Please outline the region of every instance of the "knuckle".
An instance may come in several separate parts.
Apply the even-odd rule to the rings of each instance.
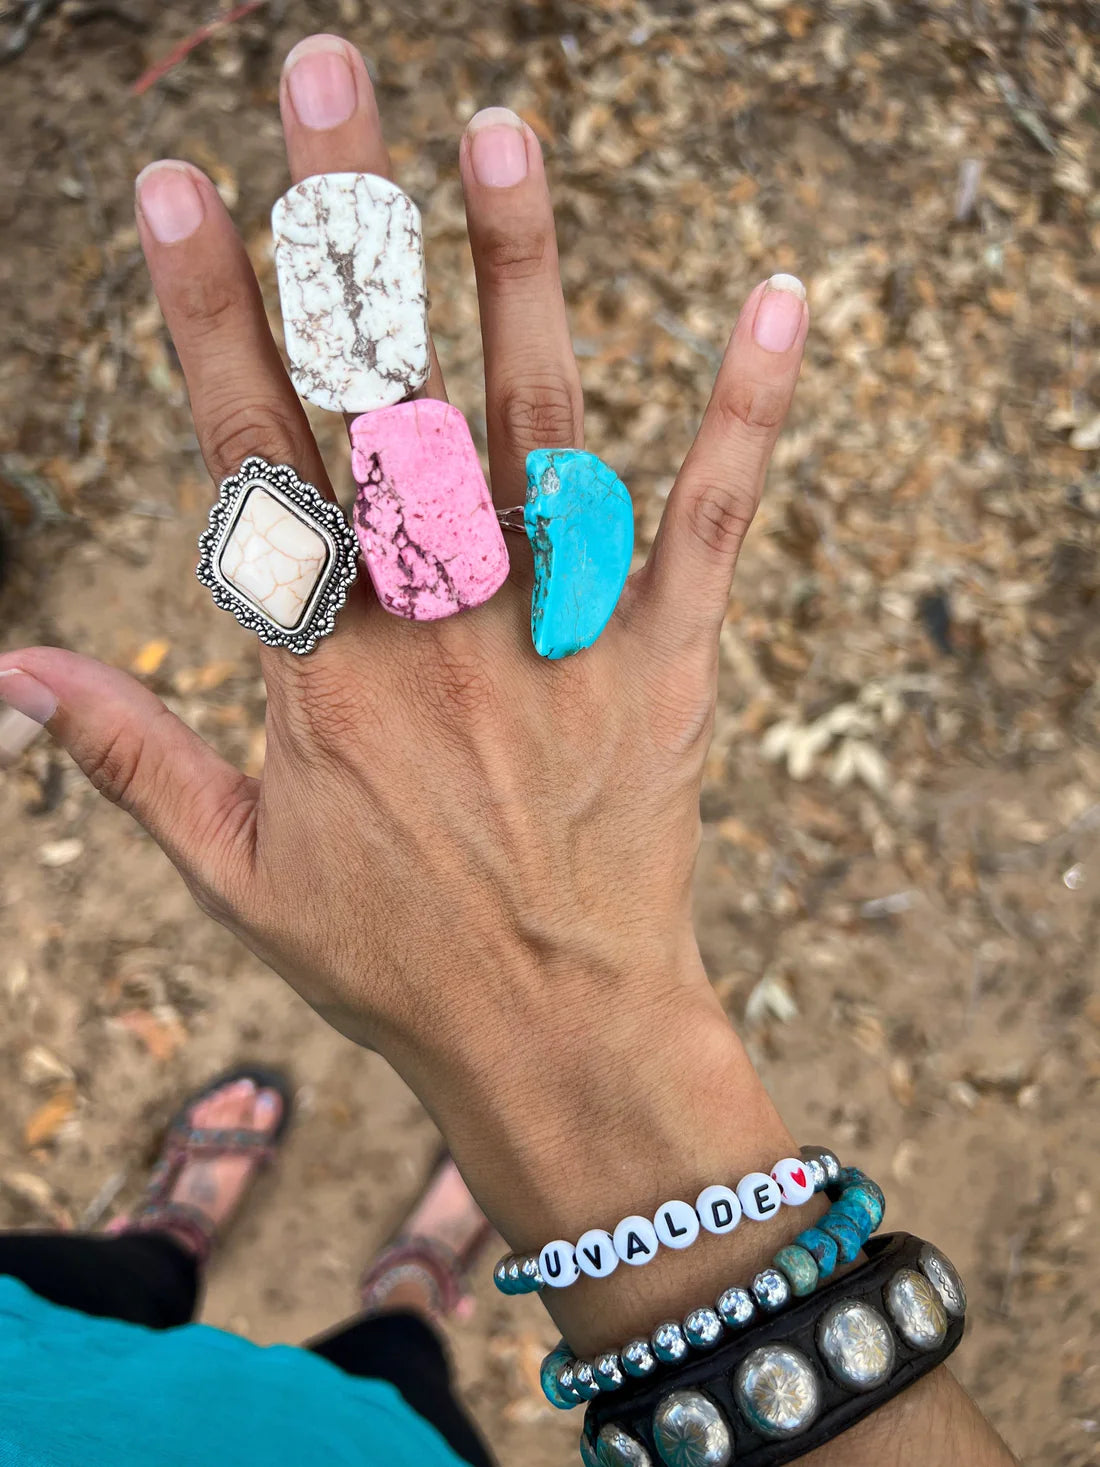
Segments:
[[[440,646],[433,672],[430,698],[445,715],[469,720],[478,718],[496,704],[496,684],[484,661],[471,651],[458,650]]]
[[[350,751],[358,747],[366,715],[361,697],[340,658],[318,658],[315,653],[311,659],[295,659],[295,665],[286,671],[299,682],[296,693],[287,700],[288,716],[292,724],[292,734],[304,749],[331,763],[346,763]]]
[[[146,804],[154,799],[158,781],[155,767],[147,751],[152,747],[149,741],[150,730],[160,717],[167,715],[167,710],[163,710],[144,728],[129,726],[117,729],[103,744],[86,752],[77,750],[78,759],[91,785],[110,802],[131,811],[141,797]]]
[[[507,438],[521,450],[550,446],[571,446],[577,441],[581,417],[581,410],[570,384],[560,377],[508,382],[497,395],[497,412],[502,429]]]
[[[491,227],[478,241],[478,255],[481,266],[495,282],[522,282],[542,272],[548,257],[549,233],[543,230],[511,231]]]
[[[230,324],[234,318],[243,314],[245,305],[239,285],[232,281],[221,271],[200,272],[181,286],[175,304],[178,314],[187,322],[191,335],[199,339]]]
[[[214,477],[219,478],[236,470],[247,457],[256,454],[274,463],[289,462],[301,470],[307,460],[307,446],[300,431],[280,404],[250,401],[235,396],[222,401],[215,399],[204,404],[196,416],[199,422],[204,455]]]
[[[716,391],[714,405],[721,428],[749,435],[755,440],[766,442],[776,433],[783,423],[788,407],[788,393],[782,388],[757,381],[739,379],[724,385]]]
[[[734,484],[709,483],[696,490],[688,505],[688,521],[692,532],[707,550],[728,557],[738,552],[754,517],[757,497]]]

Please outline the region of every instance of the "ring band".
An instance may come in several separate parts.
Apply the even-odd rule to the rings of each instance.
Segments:
[[[241,625],[254,632],[264,644],[304,655],[333,630],[336,617],[357,574],[357,544],[339,506],[323,497],[313,485],[301,479],[288,465],[273,465],[257,455],[248,457],[237,472],[224,479],[199,542],[198,580],[210,590],[216,605],[232,613]]]

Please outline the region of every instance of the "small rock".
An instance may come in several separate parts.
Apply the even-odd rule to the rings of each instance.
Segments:
[[[49,868],[58,868],[68,865],[80,858],[84,851],[84,842],[74,836],[45,844],[39,848],[38,857],[40,864]]]

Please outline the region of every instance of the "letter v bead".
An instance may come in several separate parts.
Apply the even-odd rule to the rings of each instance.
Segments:
[[[578,1266],[583,1273],[594,1278],[605,1278],[617,1268],[619,1261],[611,1235],[602,1229],[591,1229],[582,1234],[576,1245],[576,1253]]]

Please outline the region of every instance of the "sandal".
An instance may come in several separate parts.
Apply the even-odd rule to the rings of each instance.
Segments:
[[[456,1315],[467,1318],[472,1311],[473,1299],[469,1286],[469,1278],[477,1258],[493,1234],[492,1225],[486,1219],[461,1250],[457,1251],[437,1239],[424,1235],[399,1233],[377,1256],[362,1276],[359,1290],[362,1310],[367,1316],[385,1312],[387,1298],[402,1284],[414,1281],[424,1287],[431,1301],[431,1311],[438,1316]],[[422,1196],[430,1190],[443,1168],[452,1161],[445,1149],[437,1160]]]
[[[289,1127],[293,1106],[293,1090],[288,1077],[282,1072],[259,1066],[243,1065],[219,1075],[186,1100],[167,1129],[160,1154],[140,1203],[134,1212],[114,1220],[107,1230],[112,1235],[166,1231],[185,1243],[201,1265],[207,1262],[218,1229],[215,1221],[197,1207],[170,1198],[182,1168],[195,1160],[246,1155],[261,1167],[272,1160]],[[281,1113],[272,1133],[266,1133],[246,1128],[213,1130],[193,1127],[189,1119],[195,1107],[212,1095],[241,1080],[251,1080],[258,1090],[274,1090],[282,1100]]]

